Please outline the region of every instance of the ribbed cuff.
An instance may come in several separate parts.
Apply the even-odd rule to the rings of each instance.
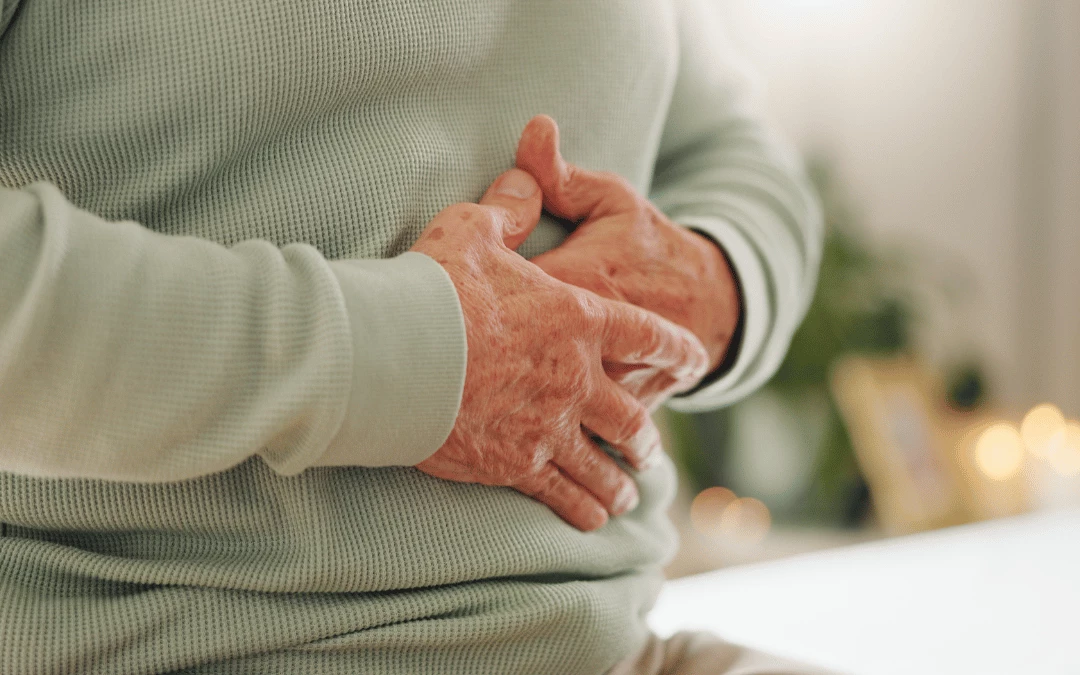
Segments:
[[[729,402],[724,394],[734,389],[736,384],[745,378],[747,371],[756,360],[766,341],[772,319],[772,310],[764,268],[758,255],[744,235],[730,223],[720,218],[681,218],[679,223],[691,229],[701,231],[720,245],[739,280],[742,306],[742,336],[734,362],[727,371],[705,386],[693,389],[691,394],[680,395],[669,400],[668,406],[676,410],[695,411],[714,407]]]
[[[436,451],[448,437],[456,418],[464,385],[467,347],[464,320],[453,282],[439,263],[421,253],[409,252],[390,260],[335,260],[329,263],[341,286],[352,329],[354,350],[352,390],[348,409],[340,430],[314,466],[412,466],[424,460]]]

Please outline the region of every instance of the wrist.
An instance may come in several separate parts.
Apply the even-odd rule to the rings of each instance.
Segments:
[[[710,236],[698,230],[681,228],[692,241],[696,257],[699,261],[699,276],[704,297],[701,314],[702,322],[698,329],[699,335],[710,356],[710,375],[705,379],[711,381],[728,370],[738,347],[737,341],[743,313],[743,301],[738,279],[733,266],[722,246]]]

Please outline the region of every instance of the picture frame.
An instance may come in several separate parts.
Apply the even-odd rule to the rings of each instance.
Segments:
[[[882,528],[889,534],[902,534],[967,522],[977,517],[971,508],[971,491],[955,449],[955,432],[945,423],[941,388],[929,369],[912,357],[877,358],[850,356],[839,360],[830,371],[830,383],[833,395],[850,437],[857,461],[869,486],[876,514]]]

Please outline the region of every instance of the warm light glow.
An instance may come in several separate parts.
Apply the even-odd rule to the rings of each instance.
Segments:
[[[1039,457],[1046,457],[1057,435],[1062,434],[1065,429],[1065,419],[1060,409],[1055,405],[1047,403],[1033,407],[1023,419],[1020,430],[1024,443],[1028,450]]]
[[[725,535],[721,529],[721,515],[728,506],[736,500],[736,494],[728,488],[720,487],[712,487],[704,490],[697,495],[692,502],[690,510],[691,523],[694,530],[700,534],[712,538],[721,538]]]
[[[768,533],[771,523],[771,517],[767,506],[759,500],[752,498],[740,498],[730,503],[723,511],[720,517],[720,529],[727,539],[743,545],[754,545],[760,543]]]
[[[992,425],[979,436],[975,448],[975,459],[980,470],[988,477],[994,480],[1003,481],[1015,475],[1019,470],[1023,461],[1023,441],[1019,432],[1012,424],[1003,422]]]
[[[1080,422],[1069,421],[1066,425],[1064,430],[1056,435],[1052,441],[1047,454],[1047,458],[1052,468],[1058,473],[1064,476],[1071,476],[1080,474]]]
[[[739,498],[729,489],[722,487],[712,487],[701,492],[693,500],[690,510],[691,523],[695,531],[702,535],[725,543],[743,546],[755,545],[761,542],[768,533],[771,523],[771,515],[766,505],[759,500],[752,498]]]

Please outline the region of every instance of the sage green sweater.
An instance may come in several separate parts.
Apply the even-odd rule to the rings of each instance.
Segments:
[[[193,0],[0,0],[0,673],[602,673],[638,644],[674,538],[664,512],[675,482],[670,462],[640,475],[641,505],[593,534],[576,532],[543,506],[511,490],[438,481],[409,467],[433,453],[452,428],[463,384],[466,344],[457,293],[437,262],[406,251],[432,216],[451,203],[475,199],[512,161],[518,135],[531,115],[547,112],[559,122],[568,160],[624,175],[678,222],[707,231],[726,249],[741,280],[746,313],[743,345],[732,371],[677,406],[696,409],[728,403],[758,386],[775,369],[810,297],[819,250],[820,220],[796,165],[745,109],[707,8],[673,0],[313,0]],[[533,255],[560,242],[566,229],[547,218],[522,250]]]

